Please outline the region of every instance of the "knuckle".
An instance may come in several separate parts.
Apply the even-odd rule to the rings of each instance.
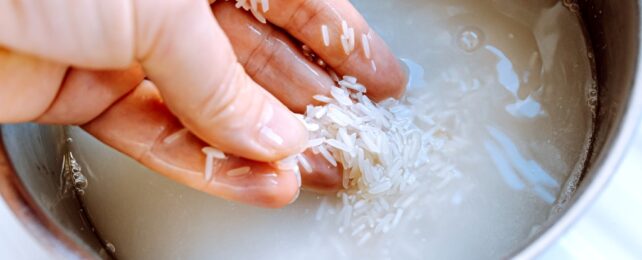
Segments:
[[[202,120],[209,123],[209,125],[213,125],[229,129],[238,129],[245,125],[247,121],[253,119],[253,110],[251,109],[257,102],[256,95],[252,92],[250,79],[248,78],[240,64],[235,64],[227,69],[225,75],[219,82],[215,82],[211,90],[210,94],[204,96],[195,103],[194,111],[202,111],[196,120]],[[247,120],[239,120],[239,116],[244,116]]]
[[[274,60],[285,47],[283,42],[279,41],[277,37],[275,29],[270,29],[265,35],[263,39],[254,48],[248,58],[246,62],[245,67],[249,76],[255,78],[263,72],[265,68],[274,67],[273,64]]]

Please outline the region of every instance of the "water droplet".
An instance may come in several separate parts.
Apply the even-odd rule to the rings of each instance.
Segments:
[[[116,248],[115,247],[112,243],[108,242],[107,242],[105,246],[108,251],[113,254],[114,253],[116,252]]]
[[[477,27],[468,26],[463,28],[457,35],[456,40],[458,47],[467,52],[472,52],[478,49],[482,46],[485,39],[483,32]]]

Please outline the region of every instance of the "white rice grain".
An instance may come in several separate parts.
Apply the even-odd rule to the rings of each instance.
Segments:
[[[251,10],[256,11],[258,11],[258,2],[256,2],[260,0],[250,0],[250,4]]]
[[[246,166],[242,167],[240,167],[238,168],[232,169],[226,172],[226,175],[230,177],[234,177],[246,175],[250,173],[251,169],[250,167]]]
[[[267,22],[266,19],[263,15],[262,13],[261,13],[257,10],[253,8],[250,10],[254,17],[260,22],[264,24],[268,23]]]
[[[313,98],[314,99],[320,102],[327,103],[333,102],[331,101],[333,100],[328,97],[323,95],[322,95],[314,95]]]
[[[324,44],[327,48],[330,44],[330,39],[327,24],[326,26],[325,24],[321,26],[322,36]]]
[[[283,144],[284,141],[282,137],[275,133],[271,128],[267,127],[262,127],[260,130],[260,134],[266,137],[273,142],[279,145]]]
[[[307,126],[313,124],[320,126],[316,131],[311,131],[308,146],[315,154],[319,154],[335,167],[341,165],[343,190],[338,193],[340,200],[336,205],[330,205],[325,198],[316,214],[318,220],[328,217],[336,217],[340,232],[347,232],[355,237],[359,244],[363,244],[374,236],[388,232],[402,221],[406,211],[417,199],[416,189],[420,177],[426,173],[436,173],[432,170],[427,170],[427,151],[434,148],[432,144],[444,139],[436,137],[439,132],[434,131],[422,132],[415,123],[415,116],[412,110],[401,101],[390,99],[375,104],[365,95],[366,87],[358,82],[356,77],[345,76],[340,79],[334,75],[338,86],[331,89],[329,96],[315,96],[315,100],[322,102],[320,106],[307,106],[305,115],[299,118]],[[354,33],[354,29],[349,27],[346,22],[342,21],[342,45],[346,54],[350,54],[350,35]],[[364,55],[368,55],[369,38],[362,34],[361,38],[364,50]],[[309,163],[299,155],[297,160],[303,169]],[[372,67],[376,70],[375,62],[371,60]]]
[[[350,44],[347,36],[344,34],[343,36],[342,34],[340,38],[341,44],[345,54],[348,55],[351,53]]]
[[[213,173],[213,166],[214,160],[211,154],[206,154],[205,162],[205,166],[204,179],[208,182],[212,179]]]
[[[343,77],[343,81],[345,81],[352,84],[357,84],[357,78],[352,76],[346,76],[348,75],[344,76]]]
[[[189,133],[189,130],[185,128],[183,128],[171,134],[170,135],[163,139],[163,143],[166,144],[170,144],[181,138]]]
[[[245,6],[246,4],[246,0],[237,0],[235,6],[236,8],[240,8]]]
[[[227,157],[223,152],[215,148],[211,147],[204,147],[203,149],[202,147],[202,152],[206,154],[207,155],[211,155],[213,158],[218,159],[226,159]]]
[[[312,139],[308,141],[307,146],[308,148],[317,147],[319,146],[325,142],[325,138],[315,138],[317,139]]]
[[[366,234],[362,236],[360,240],[358,241],[357,245],[360,246],[364,244],[371,238],[372,234],[373,233],[367,232]]]
[[[297,159],[299,163],[307,173],[312,173],[313,171],[313,169],[311,165],[306,158],[302,155],[297,155]]]
[[[371,56],[369,41],[368,36],[367,38],[366,34],[362,34],[361,37],[362,46],[364,53],[365,57],[370,60]]]
[[[330,153],[325,147],[320,145],[320,146],[317,147],[320,153],[329,163],[335,167],[338,165],[336,159],[334,159]]]
[[[297,170],[298,172],[298,162],[295,154],[292,156],[288,157],[279,161],[275,163],[276,168],[280,170],[287,170],[285,171],[292,170]]]
[[[324,214],[326,213],[325,210],[328,206],[328,199],[327,197],[323,197],[323,198],[318,209],[316,214],[315,217],[316,220],[319,221],[323,218]]]
[[[404,209],[400,208],[398,209],[397,209],[396,213],[391,225],[394,227],[396,227],[400,222],[404,212]]]
[[[349,153],[353,150],[352,149],[346,145],[346,144],[334,139],[329,139],[324,142],[333,147]]]
[[[355,33],[354,28],[349,28],[347,36],[348,40],[348,44],[350,52],[352,52],[355,48],[356,44],[355,43]]]

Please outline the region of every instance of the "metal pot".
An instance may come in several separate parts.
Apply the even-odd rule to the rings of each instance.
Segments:
[[[598,195],[616,169],[642,114],[642,70],[640,52],[640,2],[631,0],[612,1],[606,0],[561,0],[571,5],[576,4],[586,24],[586,32],[593,48],[599,89],[599,100],[594,142],[585,171],[573,196],[559,214],[553,216],[542,231],[512,254],[517,257],[532,258],[544,250],[569,228]],[[109,258],[109,254],[100,238],[95,234],[90,221],[84,217],[82,204],[72,196],[63,196],[60,189],[63,184],[60,173],[65,147],[63,128],[59,126],[45,126],[30,124],[2,125],[0,129],[0,193],[17,216],[21,219],[25,226],[51,250],[52,254],[67,258]]]

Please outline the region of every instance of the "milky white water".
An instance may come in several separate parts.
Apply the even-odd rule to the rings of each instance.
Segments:
[[[173,183],[99,143],[77,128],[70,128],[69,135],[75,139],[73,149],[89,181],[84,198],[88,212],[102,238],[115,246],[115,256],[124,259],[266,259],[313,259],[370,257],[375,258],[497,258],[508,255],[545,221],[568,175],[581,167],[587,136],[591,134],[592,118],[589,100],[593,84],[589,57],[579,20],[558,1],[473,0],[405,1],[359,0],[353,2],[374,28],[409,67],[412,78],[408,96],[420,118],[418,124],[439,123],[450,137],[440,156],[455,168],[449,175],[434,176],[422,191],[425,195],[416,204],[416,214],[409,214],[398,228],[359,247],[349,234],[340,234],[331,220],[318,222],[315,218],[320,199],[316,194],[304,193],[294,205],[278,210],[263,209],[227,202]]]

